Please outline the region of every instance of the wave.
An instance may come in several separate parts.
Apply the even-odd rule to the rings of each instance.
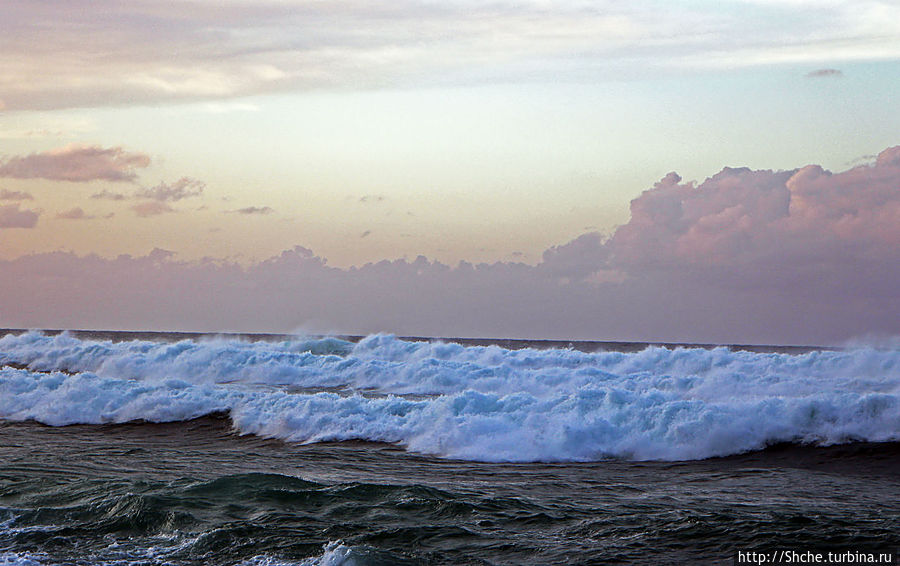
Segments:
[[[539,505],[514,497],[491,497],[418,485],[361,482],[319,483],[274,473],[243,473],[202,480],[153,481],[143,477],[136,481],[64,478],[55,483],[48,478],[18,484],[15,507],[0,506],[0,566],[56,566],[62,564],[132,565],[139,564],[207,564],[213,566],[326,566],[399,565],[417,563],[402,556],[405,550],[419,550],[436,533],[460,532],[457,521],[470,521],[473,515],[501,517],[530,512]],[[474,534],[473,539],[497,534],[493,532]],[[431,527],[430,533],[422,533],[422,522]],[[365,529],[354,529],[367,519]]]
[[[185,478],[157,482],[143,477],[135,481],[68,478],[16,482],[15,495],[0,504],[0,566],[56,566],[64,564],[120,565],[151,564],[208,564],[212,566],[359,566],[371,564],[408,564],[407,559],[367,543],[366,537],[388,539],[410,546],[424,541],[403,537],[399,532],[419,527],[417,520],[439,520],[447,508],[456,510],[454,517],[465,517],[475,509],[501,509],[512,512],[524,507],[516,498],[500,498],[498,503],[425,486],[354,482],[327,484],[274,473],[244,473],[203,480]],[[377,513],[380,520],[359,534],[341,527]],[[413,519],[408,514],[411,508],[421,511]]]
[[[0,337],[0,407],[0,419],[32,420],[51,425],[182,421],[214,413],[227,412],[237,432],[303,443],[360,439],[400,444],[409,450],[449,458],[483,461],[588,461],[601,459],[668,460],[701,459],[750,451],[781,442],[835,444],[853,441],[900,441],[900,350],[859,347],[837,351],[814,351],[798,355],[710,349],[650,347],[635,353],[521,349],[436,342],[409,342],[387,335],[370,335],[356,344],[335,338],[255,342],[221,338],[164,343],[139,340],[116,342],[30,332]]]

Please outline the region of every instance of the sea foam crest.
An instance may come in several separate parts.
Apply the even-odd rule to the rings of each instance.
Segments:
[[[6,552],[0,551],[0,566],[42,566],[42,563],[34,555],[23,553]]]
[[[861,348],[839,351],[815,351],[799,355],[691,348],[650,348],[634,353],[468,347],[450,343],[411,342],[384,335],[372,335],[355,344],[333,338],[260,342],[220,339],[167,343],[136,341],[118,343],[30,333],[0,338],[0,364],[19,366],[0,369],[0,418],[53,424],[182,421],[215,412],[228,412],[237,431],[298,442],[358,439],[398,443],[411,450],[445,457],[487,461],[582,461],[606,458],[681,460],[733,454],[783,442],[900,441],[900,350]]]
[[[364,561],[357,560],[358,557],[353,548],[345,545],[339,542],[330,542],[324,546],[322,555],[309,558],[301,562],[297,562],[287,561],[269,556],[264,555],[256,556],[242,562],[237,566],[363,566]]]

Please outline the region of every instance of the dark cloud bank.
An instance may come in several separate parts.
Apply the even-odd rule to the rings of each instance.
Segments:
[[[115,259],[60,253],[31,255],[0,263],[0,326],[198,330],[286,331],[299,327],[318,332],[364,333],[378,331],[421,335],[823,344],[838,343],[853,336],[900,334],[900,146],[882,151],[875,163],[832,174],[813,164],[794,171],[760,171],[727,168],[696,186],[671,173],[631,202],[631,219],[607,238],[593,232],[547,250],[538,266],[504,262],[474,265],[463,262],[453,267],[426,259],[386,261],[349,269],[334,269],[308,249],[299,246],[247,268],[223,261],[181,262],[160,249],[144,257],[121,256]]]

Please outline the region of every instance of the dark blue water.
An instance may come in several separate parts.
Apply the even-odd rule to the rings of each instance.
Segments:
[[[736,549],[897,547],[900,542],[900,446],[864,444],[829,448],[779,447],[738,457],[679,463],[639,463],[616,461],[575,464],[486,464],[421,457],[387,445],[353,442],[302,446],[233,434],[226,419],[208,417],[186,423],[51,427],[30,423],[0,424],[0,553],[13,563],[62,564],[596,564],[728,563]]]

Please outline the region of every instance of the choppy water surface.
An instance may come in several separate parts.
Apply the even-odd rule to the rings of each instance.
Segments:
[[[0,515],[0,564],[483,564],[730,563],[736,549],[801,548],[900,548],[900,421],[898,353],[886,348],[790,353],[681,348],[647,348],[629,352],[521,349],[405,341],[387,336],[371,336],[357,343],[332,338],[259,342],[233,339],[125,340],[28,333],[0,338]]]

